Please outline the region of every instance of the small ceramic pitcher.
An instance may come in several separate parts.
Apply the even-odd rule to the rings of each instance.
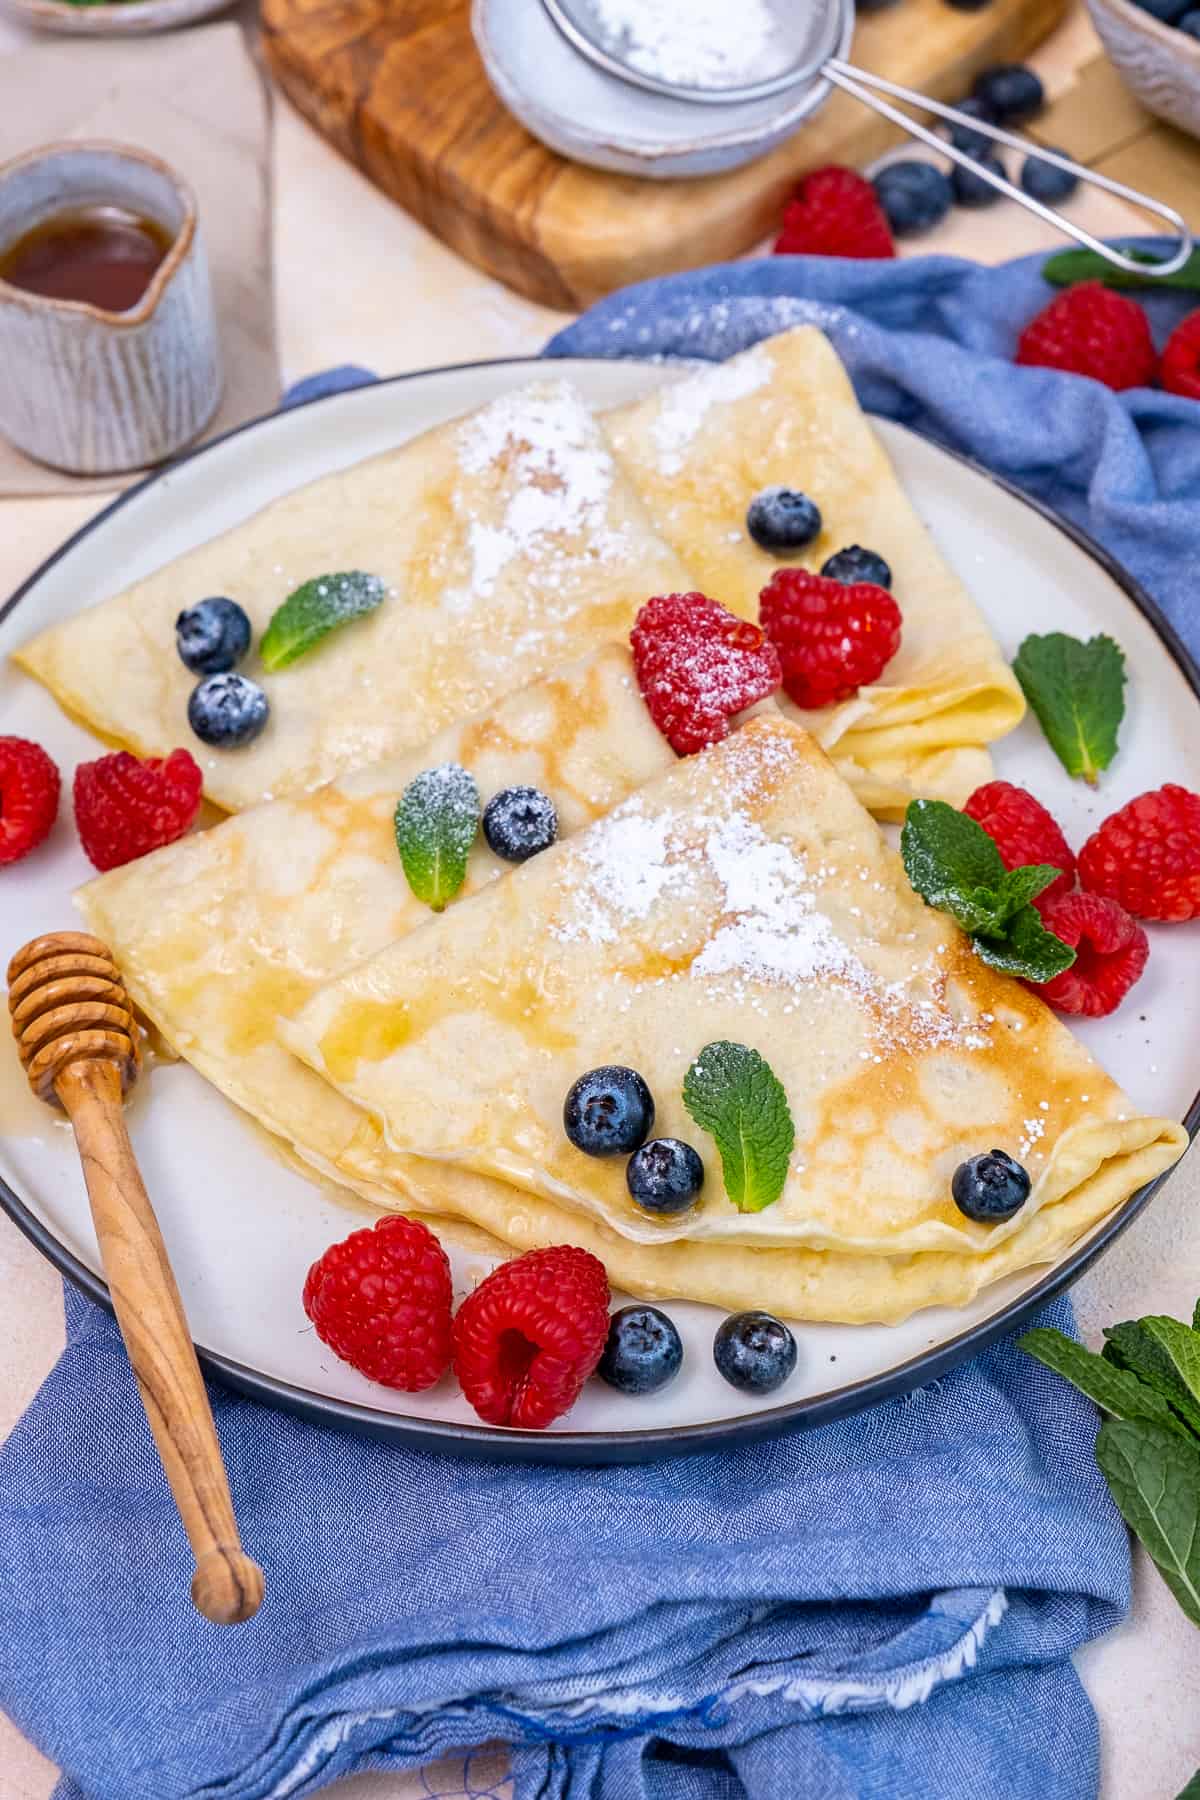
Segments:
[[[196,438],[214,415],[221,392],[220,357],[207,263],[194,199],[187,185],[163,162],[142,150],[103,142],[65,141],[0,164],[0,250],[59,211],[115,205],[157,223],[172,242],[140,301],[126,312],[110,312],[86,302],[44,298],[0,280],[0,431],[30,457],[71,473],[94,475],[126,471],[161,462]]]

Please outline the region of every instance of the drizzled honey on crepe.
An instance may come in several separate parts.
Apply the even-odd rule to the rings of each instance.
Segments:
[[[443,762],[459,762],[473,773],[484,801],[504,787],[529,783],[553,797],[563,837],[599,816],[676,760],[639,699],[628,651],[612,645],[442,734],[417,752],[354,773],[313,792],[262,805],[91,881],[75,898],[90,925],[113,949],[135,1002],[173,1047],[221,1091],[327,1175],[340,1155],[357,1145],[372,1154],[380,1140],[377,1124],[290,1055],[274,1037],[277,1018],[299,1008],[321,982],[415,928],[430,915],[405,882],[392,825],[396,801],[413,775]],[[509,869],[479,837],[468,861],[464,895],[485,886]]]
[[[1143,1117],[1031,991],[982,965],[956,927],[913,894],[899,860],[808,733],[764,713],[719,745],[658,777],[611,814],[330,984],[280,1029],[287,1044],[381,1124],[387,1147],[349,1172],[410,1188],[435,1209],[459,1210],[510,1243],[561,1231],[603,1241],[615,1280],[739,1305],[761,1277],[795,1316],[886,1318],[1051,1254],[1180,1155],[1185,1136],[1169,1121]],[[796,1123],[796,1148],[782,1198],[762,1212],[738,1214],[725,1195],[710,1144],[707,1182],[695,1211],[667,1221],[642,1214],[627,1194],[620,1160],[585,1157],[562,1132],[562,1097],[583,1070],[609,1062],[635,1066],[649,1082],[658,1108],[656,1133],[697,1139],[680,1099],[685,1071],[705,1043],[720,1037],[748,1043],[764,1054],[788,1093]],[[966,1220],[951,1201],[950,1178],[959,1161],[999,1145],[1029,1167],[1034,1191],[1023,1213],[996,1228]],[[691,1282],[695,1263],[705,1268],[703,1294]]]
[[[814,327],[802,326],[765,341],[729,361],[692,374],[603,420],[616,455],[661,532],[690,570],[696,586],[733,611],[757,620],[759,592],[783,562],[817,570],[831,554],[854,543],[870,547],[888,561],[904,623],[901,647],[877,684],[822,712],[805,714],[783,702],[832,755],[840,771],[876,816],[898,817],[915,794],[960,805],[992,773],[987,747],[1021,721],[1024,699],[991,633],[910,504],[829,340]],[[774,484],[802,490],[821,508],[824,529],[806,549],[779,559],[760,549],[746,532],[746,510],[754,494]]]
[[[436,429],[397,450],[319,480],[272,503],[232,531],[188,553],[121,594],[41,633],[17,653],[17,662],[51,689],[62,706],[105,738],[143,755],[162,755],[185,743],[201,764],[207,798],[228,811],[308,787],[419,745],[443,728],[612,639],[623,639],[647,595],[688,586],[688,574],[651,525],[578,394],[566,381],[549,379],[507,395],[463,420]],[[175,653],[175,616],[208,594],[229,595],[249,613],[256,641],[286,594],[313,576],[355,569],[379,576],[389,591],[377,610],[331,633],[317,649],[275,674],[265,674],[253,658],[242,667],[267,690],[272,712],[263,734],[247,747],[213,750],[192,737],[186,704],[196,680]]]

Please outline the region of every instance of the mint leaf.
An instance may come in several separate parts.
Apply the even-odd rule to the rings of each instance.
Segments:
[[[1200,292],[1200,250],[1194,252],[1179,270],[1168,276],[1141,275],[1118,268],[1096,252],[1080,249],[1055,254],[1044,263],[1041,272],[1044,279],[1053,285],[1066,286],[1089,280],[1095,280],[1112,289],[1171,288]],[[1165,259],[1134,249],[1125,248],[1125,255],[1151,269]]]
[[[968,909],[971,896],[983,890],[996,894],[1007,874],[999,852],[989,834],[974,820],[947,803],[935,800],[915,800],[908,805],[901,837],[901,853],[912,887],[928,904],[940,910],[953,911],[955,902]]]
[[[1058,1330],[1036,1327],[1016,1340],[1018,1347],[1070,1382],[1106,1412],[1123,1419],[1145,1418],[1156,1420],[1190,1443],[1186,1429],[1175,1417],[1164,1399],[1131,1372],[1118,1367]]]
[[[1002,938],[976,936],[973,941],[978,955],[989,966],[1037,984],[1048,982],[1076,961],[1076,951],[1046,929],[1040,915],[1033,906],[1026,906],[1011,919]]]
[[[1047,930],[1031,902],[1060,872],[1049,865],[1029,865],[1007,872],[995,843],[980,824],[943,801],[917,800],[909,803],[901,836],[901,855],[913,889],[930,905],[946,912],[971,936],[979,956],[991,966],[1040,984],[1073,964],[1076,952]]]
[[[1050,885],[1061,872],[1050,865],[1026,865],[1006,873],[997,889],[978,889],[952,902],[951,910],[961,926],[969,932],[990,938],[1006,939],[1009,935],[1009,928],[1018,915],[1028,909],[1030,900]]]
[[[1128,1321],[1105,1329],[1104,1357],[1118,1366],[1133,1371],[1167,1400],[1174,1411],[1200,1436],[1200,1405],[1179,1373],[1173,1360],[1157,1336],[1148,1330],[1146,1321]]]
[[[1192,1329],[1200,1333],[1200,1298],[1198,1298],[1194,1310],[1192,1324]]]
[[[1124,713],[1125,658],[1118,644],[1103,634],[1084,642],[1063,633],[1027,636],[1019,649],[1012,668],[1046,737],[1068,773],[1094,784],[1116,755],[1118,732]]]
[[[477,834],[480,817],[480,799],[477,783],[465,768],[449,762],[419,774],[407,785],[395,811],[394,826],[397,846],[408,883],[415,896],[439,913],[461,888],[465,877],[468,857]]]
[[[1001,895],[1005,917],[1010,920],[1026,908],[1033,899],[1051,885],[1063,871],[1051,865],[1029,864],[1006,872],[1001,891]]]
[[[686,1073],[682,1099],[691,1118],[714,1138],[720,1156],[727,1195],[740,1212],[760,1212],[778,1200],[783,1190],[796,1135],[785,1091],[768,1064],[756,1050],[730,1041],[717,1041],[705,1046]]]
[[[357,570],[314,577],[293,591],[275,612],[260,642],[260,657],[264,667],[273,672],[288,666],[304,655],[337,626],[374,610],[382,602],[386,591],[383,581],[377,576]]]
[[[1175,1379],[1196,1404],[1198,1414],[1200,1414],[1200,1336],[1189,1325],[1165,1315],[1151,1315],[1140,1319],[1140,1325],[1158,1344],[1168,1359]]]
[[[1176,1800],[1200,1800],[1200,1770],[1196,1773],[1177,1797]]]
[[[1096,1445],[1096,1458],[1122,1514],[1160,1570],[1184,1612],[1194,1624],[1200,1625],[1200,1449],[1180,1440],[1178,1436],[1157,1422],[1140,1419],[1110,1421],[1101,1428]]]

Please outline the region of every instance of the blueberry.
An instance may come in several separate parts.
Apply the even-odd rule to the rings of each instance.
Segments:
[[[1182,32],[1196,39],[1200,39],[1200,10],[1191,10],[1184,13],[1177,21],[1177,28]]]
[[[1025,1204],[1031,1189],[1031,1180],[1026,1170],[1003,1150],[993,1148],[990,1152],[970,1158],[957,1168],[952,1179],[952,1195],[957,1206],[968,1218],[985,1223],[996,1223],[1010,1218]]]
[[[839,550],[826,560],[820,571],[821,575],[847,585],[864,582],[890,590],[892,583],[892,571],[885,559],[876,552],[855,544]]]
[[[719,1328],[714,1339],[713,1351],[716,1368],[726,1381],[743,1392],[760,1395],[772,1392],[781,1386],[793,1372],[798,1357],[794,1335],[780,1320],[763,1311],[747,1311],[728,1317]]]
[[[1069,198],[1078,186],[1080,178],[1068,171],[1062,170],[1039,157],[1031,155],[1023,163],[1020,174],[1020,185],[1029,196],[1047,204],[1054,204]],[[1052,146],[1058,154],[1068,154]],[[1200,22],[1200,11],[1193,16]]]
[[[683,1348],[679,1333],[671,1319],[657,1308],[646,1305],[629,1305],[612,1314],[607,1342],[596,1372],[609,1385],[627,1395],[643,1395],[656,1392],[673,1380],[682,1364]]]
[[[192,730],[204,743],[218,747],[237,747],[247,744],[257,737],[267,723],[269,704],[265,691],[256,683],[239,673],[221,672],[207,677],[193,690],[188,703],[188,720]]]
[[[773,486],[764,489],[751,500],[746,517],[747,530],[754,541],[763,549],[774,554],[784,554],[804,547],[818,536],[822,527],[822,516],[818,507],[806,494],[783,486]]]
[[[859,14],[868,14],[882,11],[896,3],[896,0],[856,0],[855,11]]]
[[[991,0],[945,0],[945,3],[955,10],[971,13],[983,10],[987,5],[991,4]]]
[[[565,1133],[574,1146],[589,1155],[602,1156],[633,1153],[644,1143],[654,1125],[655,1107],[649,1088],[640,1074],[626,1067],[609,1065],[590,1070],[573,1084],[564,1103],[563,1118]]]
[[[979,155],[991,150],[993,141],[982,133],[951,121],[944,121],[951,144],[968,155]],[[994,122],[991,111],[981,100],[973,95],[956,102],[956,109],[969,117],[978,118],[990,123]]]
[[[558,834],[557,812],[550,797],[530,786],[514,786],[497,793],[484,810],[482,820],[483,831],[489,846],[497,856],[514,863],[523,862],[553,844]]]
[[[178,652],[185,666],[193,672],[204,675],[229,671],[246,654],[251,642],[251,626],[248,616],[240,605],[225,596],[214,596],[202,600],[179,614],[176,621],[176,637]]]
[[[1002,193],[974,171],[955,164],[952,171],[951,182],[956,203],[968,209],[981,209],[991,205],[1004,198]],[[981,166],[1000,176],[1006,176],[1007,172],[1001,160],[993,154],[984,154],[977,159]]]
[[[930,229],[946,216],[953,201],[948,178],[932,163],[914,159],[905,159],[885,165],[873,179],[874,189],[892,230],[898,236],[912,235]]]
[[[1032,120],[1042,109],[1045,102],[1044,89],[1038,76],[1028,67],[1018,64],[1002,64],[984,70],[974,79],[972,94],[989,108],[994,119],[1001,126],[1008,127]]]
[[[705,1179],[702,1159],[692,1146],[673,1138],[657,1138],[644,1143],[631,1158],[627,1166],[626,1179],[630,1194],[638,1205],[648,1211],[661,1214],[674,1214],[684,1211],[692,1204]]]

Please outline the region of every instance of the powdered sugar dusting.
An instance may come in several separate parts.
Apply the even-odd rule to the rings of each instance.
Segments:
[[[870,938],[851,946],[819,901],[833,869],[812,865],[791,841],[770,834],[752,813],[753,802],[778,781],[785,759],[798,755],[786,733],[741,733],[720,748],[720,815],[695,810],[651,812],[638,794],[574,841],[562,909],[551,930],[558,942],[597,945],[632,943],[664,895],[674,904],[670,923],[654,924],[655,950],[682,966],[647,978],[656,982],[720,982],[741,1004],[765,1017],[778,1006],[769,991],[785,989],[784,1014],[814,982],[830,982],[857,995],[877,1054],[870,1059],[881,1063],[884,1051],[950,1044],[983,1049],[988,1042],[977,1020],[957,1018],[946,1000],[946,980],[934,955],[914,964],[908,981],[884,981],[869,967]]]
[[[768,838],[759,824],[736,812],[706,837],[703,854],[723,891],[723,912],[733,916],[721,925],[692,964],[693,977],[734,973],[753,979],[791,984],[826,974],[838,974],[869,983],[867,971],[838,938],[830,921],[817,910],[805,867],[786,845]]]
[[[692,374],[665,391],[651,427],[660,472],[666,475],[678,474],[684,466],[685,455],[713,405],[740,400],[768,384],[771,374],[771,363],[768,354],[756,348],[731,361]]]
[[[698,87],[731,86],[772,75],[778,63],[778,29],[766,0],[741,0],[734,6],[727,0],[592,0],[592,11],[608,48],[636,69],[669,82]]]
[[[536,557],[548,564],[569,553],[564,546],[569,540],[577,554],[580,537],[587,539],[587,553],[597,558],[623,552],[623,536],[606,523],[614,472],[612,460],[585,405],[569,385],[557,382],[504,395],[467,420],[458,431],[456,446],[458,463],[465,473],[478,476],[501,469],[512,490],[499,523],[471,517],[467,529],[472,565],[468,590],[447,594],[447,605],[458,611],[494,591],[497,577],[516,557]]]
[[[622,926],[646,918],[661,895],[672,885],[678,887],[681,868],[671,863],[673,814],[646,815],[639,797],[635,795],[596,824],[588,834],[584,880],[575,891],[573,917],[554,931],[560,941],[582,940],[595,944],[617,941]]]

